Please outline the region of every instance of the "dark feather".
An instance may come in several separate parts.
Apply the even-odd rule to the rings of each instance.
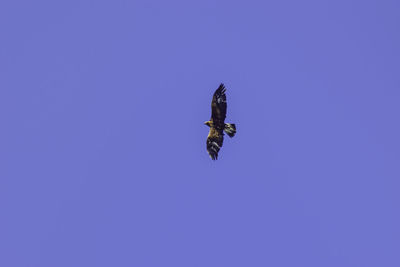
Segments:
[[[218,159],[218,153],[223,144],[223,132],[221,131],[219,131],[213,127],[211,127],[210,130],[209,134],[207,138],[207,150],[211,158],[211,159],[215,160]]]
[[[221,83],[217,90],[214,93],[211,105],[212,109],[212,114],[211,118],[215,127],[220,130],[224,130],[224,123],[226,116],[227,108],[226,97],[225,93],[226,89],[223,83]]]

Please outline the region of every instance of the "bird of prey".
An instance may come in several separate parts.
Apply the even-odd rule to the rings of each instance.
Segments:
[[[236,133],[236,125],[229,123],[225,123],[227,108],[226,97],[225,93],[226,89],[222,82],[215,92],[212,99],[211,106],[211,119],[205,122],[204,124],[210,127],[209,136],[208,134],[206,145],[207,143],[207,150],[209,155],[212,160],[218,159],[218,153],[223,144],[223,140],[224,132],[228,134],[229,137],[233,137]]]

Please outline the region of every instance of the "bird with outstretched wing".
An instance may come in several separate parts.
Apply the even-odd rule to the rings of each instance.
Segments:
[[[226,94],[225,95],[226,89],[222,82],[215,92],[212,99],[211,106],[211,119],[204,124],[210,127],[209,134],[207,138],[207,150],[210,157],[214,160],[218,159],[218,153],[223,144],[223,140],[224,132],[228,134],[229,137],[233,137],[236,133],[236,125],[229,123],[225,123],[226,113],[227,111]]]

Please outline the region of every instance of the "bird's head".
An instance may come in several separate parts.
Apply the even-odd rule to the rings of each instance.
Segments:
[[[207,121],[205,122],[204,123],[204,124],[210,127],[212,126],[212,122],[211,121]]]

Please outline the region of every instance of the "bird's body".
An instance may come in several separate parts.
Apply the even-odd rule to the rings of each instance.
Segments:
[[[207,138],[207,150],[212,160],[216,160],[218,157],[218,153],[223,144],[224,131],[229,135],[227,136],[233,137],[236,133],[236,128],[235,124],[225,123],[227,107],[225,91],[226,91],[224,84],[221,84],[215,92],[211,104],[212,113],[211,115],[211,119],[204,123],[211,128],[210,129],[209,134]]]

